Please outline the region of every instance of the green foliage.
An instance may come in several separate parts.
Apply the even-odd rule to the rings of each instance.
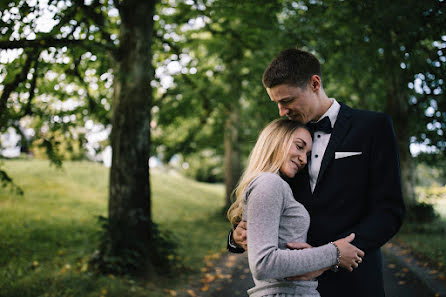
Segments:
[[[211,150],[208,150],[204,152],[200,152],[196,154],[190,155],[184,158],[184,162],[188,165],[184,168],[182,167],[178,169],[187,176],[192,178],[198,181],[212,183],[223,183],[223,169],[221,165],[222,163],[221,157]]]
[[[173,85],[168,88],[163,87],[159,82],[156,86],[158,91],[155,97],[153,119],[157,125],[153,132],[154,154],[158,154],[167,161],[176,154],[182,154],[187,160],[189,155],[200,156],[205,159],[207,150],[213,150],[219,155],[224,155],[223,140],[228,113],[240,112],[239,122],[235,124],[240,131],[236,141],[242,145],[242,149],[245,154],[252,148],[250,140],[256,137],[259,129],[277,116],[277,109],[269,100],[261,82],[261,76],[266,65],[281,46],[279,40],[280,32],[276,17],[281,7],[279,1],[244,2],[243,5],[236,1],[206,1],[200,4],[189,1],[177,1],[171,6],[162,1],[159,5],[158,12],[159,19],[156,23],[157,40],[154,47],[167,49],[167,52],[155,51],[155,63],[160,70],[170,63],[178,63],[181,67],[177,73],[171,73],[174,80]],[[196,170],[196,175],[204,175]],[[165,14],[168,8],[171,13]]]
[[[410,141],[436,146],[439,151],[422,161],[433,164],[443,158],[445,119],[444,83],[441,78],[445,70],[444,35],[444,6],[437,1],[378,1],[365,3],[354,1],[246,1],[242,4],[236,1],[178,1],[160,1],[157,5],[153,51],[157,77],[151,84],[155,89],[155,99],[152,110],[152,153],[167,161],[177,154],[184,156],[200,154],[207,149],[213,149],[218,155],[223,155],[224,122],[230,112],[236,110],[240,113],[238,141],[241,145],[242,155],[246,157],[259,130],[267,123],[277,117],[277,109],[269,100],[261,82],[261,74],[270,60],[283,48],[295,46],[312,51],[323,61],[324,86],[328,94],[356,107],[387,111],[395,97],[389,88],[393,87],[402,99],[402,114],[392,114],[395,120],[400,116],[410,132],[406,138],[412,137]],[[0,127],[3,133],[7,127],[19,128],[28,126],[35,131],[33,139],[25,141],[36,144],[35,139],[45,139],[51,160],[58,161],[53,153],[61,143],[70,143],[77,138],[85,146],[85,134],[78,129],[90,120],[108,127],[110,123],[112,87],[114,80],[114,58],[119,42],[120,16],[116,13],[117,3],[110,1],[75,2],[51,1],[50,7],[54,6],[54,19],[59,22],[48,32],[36,32],[35,39],[43,39],[38,51],[29,48],[20,51],[17,58],[0,66],[0,78],[5,86],[13,87],[3,119],[8,119]],[[13,33],[24,39],[29,28],[35,29],[37,17],[45,12],[45,8],[30,5],[27,1],[11,1],[4,13],[12,16],[2,18],[0,24],[2,34],[0,41],[9,41]],[[161,84],[162,75],[172,75],[173,85]],[[76,106],[68,109],[52,107],[74,101]],[[59,142],[50,142],[55,131],[62,131],[58,137]],[[49,47],[49,41],[56,38],[64,41]],[[105,142],[96,147],[99,153],[109,142]],[[68,40],[82,40],[86,43],[69,43]],[[27,125],[25,119],[33,117],[32,125]],[[415,88],[414,81],[418,77],[421,84]],[[31,19],[28,23],[23,20],[25,16]],[[176,63],[177,69],[169,70]]]
[[[417,220],[413,220],[413,218],[406,218],[400,231],[396,236],[397,241],[402,242],[418,255],[426,259],[444,273],[446,272],[446,255],[444,247],[446,246],[446,197],[442,197],[441,199],[429,200],[431,204],[423,203],[417,214],[418,216]],[[409,212],[410,214],[414,212]]]
[[[446,199],[446,186],[441,187],[439,186],[430,186],[432,187],[419,188],[420,190],[418,191],[419,195],[418,196],[421,201],[430,201],[441,200]]]
[[[418,223],[429,223],[435,221],[439,216],[435,211],[433,206],[434,205],[423,202],[413,205],[409,205],[406,210],[407,214],[405,220],[409,222]]]
[[[431,153],[427,152],[418,154],[415,159],[419,164],[424,164],[426,168],[417,168],[417,174],[421,175],[418,180],[419,186],[436,185],[446,185],[446,158],[438,158],[438,152]],[[425,184],[427,181],[429,184]]]
[[[0,113],[0,134],[10,127],[14,128],[21,137],[21,144],[45,148],[49,159],[59,166],[64,156],[60,152],[60,146],[65,146],[65,150],[80,144],[80,155],[85,154],[85,124],[90,121],[107,126],[110,122],[110,110],[113,76],[112,49],[115,45],[111,38],[115,39],[119,27],[117,17],[108,17],[106,12],[114,8],[112,1],[94,1],[87,5],[80,1],[51,1],[46,5],[37,5],[27,1],[9,1],[8,8],[2,11],[0,48],[25,48],[14,52],[8,62],[0,64],[0,79],[3,85]],[[42,16],[52,16],[56,23],[45,33],[38,23]],[[26,135],[21,131],[32,128],[33,133]],[[21,44],[26,38],[31,43],[28,47]],[[101,40],[99,45],[95,40]]]
[[[397,133],[401,139],[405,138],[407,143],[414,142],[435,146],[439,151],[431,153],[433,159],[437,161],[444,158],[446,123],[446,109],[445,84],[441,78],[446,66],[445,39],[446,29],[441,24],[446,21],[445,7],[439,0],[430,1],[367,1],[285,1],[287,9],[284,18],[284,29],[291,36],[296,36],[296,45],[315,51],[324,63],[323,68],[325,89],[333,96],[360,108],[385,111],[393,117]],[[302,8],[303,12],[296,9]]]
[[[417,183],[418,187],[424,187],[429,190],[429,189],[439,187],[446,185],[446,174],[444,161],[439,161],[441,162],[437,162],[435,166],[429,166],[423,162],[419,162],[416,167]]]
[[[10,176],[5,171],[0,168],[0,184],[2,188],[5,188],[10,187],[12,191],[16,193],[18,195],[23,195],[23,190],[13,182]]]
[[[25,192],[24,196],[18,196],[0,188],[0,215],[2,223],[0,227],[0,296],[17,297],[46,296],[75,296],[96,297],[101,295],[115,297],[132,296],[141,297],[145,296],[156,297],[166,296],[165,289],[180,291],[190,283],[198,280],[205,255],[224,252],[228,225],[223,216],[217,214],[223,206],[223,188],[219,185],[199,183],[176,174],[154,170],[151,176],[153,197],[154,220],[161,230],[169,230],[172,236],[164,239],[173,240],[178,247],[176,257],[172,253],[167,259],[185,267],[177,267],[182,272],[172,276],[158,277],[148,280],[136,280],[126,276],[100,275],[93,273],[89,261],[97,248],[98,236],[103,231],[97,221],[97,216],[106,216],[108,173],[108,169],[90,162],[64,162],[61,170],[48,165],[49,161],[33,160],[6,160],[3,167]],[[164,237],[164,231],[159,236]]]

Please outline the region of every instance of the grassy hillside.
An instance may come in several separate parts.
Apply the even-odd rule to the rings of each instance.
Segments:
[[[175,290],[181,288],[191,279],[197,278],[205,256],[223,251],[225,247],[225,237],[228,227],[220,211],[223,206],[223,186],[195,182],[176,174],[151,170],[152,199],[154,220],[164,229],[172,230],[180,245],[179,256],[189,270],[188,274],[180,275],[175,279],[161,279],[137,283],[129,279],[94,275],[88,269],[88,258],[95,250],[97,246],[99,226],[97,216],[106,215],[108,191],[108,169],[97,164],[86,162],[65,162],[62,169],[56,169],[46,161],[12,160],[3,162],[4,167],[14,180],[25,192],[25,196],[17,196],[4,189],[0,189],[0,296],[16,297],[39,296],[166,296],[166,289]]]

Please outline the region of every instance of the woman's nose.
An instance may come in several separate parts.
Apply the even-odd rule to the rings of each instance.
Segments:
[[[307,163],[307,155],[305,154],[301,154],[299,155],[299,159],[300,161],[302,166],[305,166]]]

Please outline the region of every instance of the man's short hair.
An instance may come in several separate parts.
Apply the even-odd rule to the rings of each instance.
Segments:
[[[290,48],[282,51],[276,58],[274,58],[266,69],[263,75],[262,81],[265,88],[270,88],[282,84],[287,84],[298,87],[305,88],[307,83],[313,75],[321,76],[321,66],[318,60],[315,56],[308,52],[293,48]]]

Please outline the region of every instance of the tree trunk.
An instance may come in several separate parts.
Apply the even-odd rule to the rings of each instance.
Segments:
[[[228,95],[228,101],[226,105],[226,117],[224,131],[224,169],[225,191],[225,205],[224,212],[232,205],[231,196],[240,178],[242,169],[241,162],[241,150],[239,130],[240,124],[240,109],[244,106],[240,103],[242,95],[242,83],[240,79],[236,79],[241,77],[241,68],[240,66],[243,59],[243,50],[241,47],[237,36],[232,35],[228,42],[232,44],[231,49],[231,54],[225,57],[225,63],[231,71],[228,76],[230,82]]]
[[[131,0],[121,2],[120,9],[121,20],[120,31],[120,48],[115,75],[112,120],[111,144],[112,148],[112,164],[110,172],[109,199],[109,228],[111,244],[111,254],[122,257],[129,255],[136,255],[137,259],[133,273],[152,273],[153,267],[150,258],[153,243],[149,176],[150,130],[152,95],[150,83],[153,75],[151,46],[152,42],[153,18],[155,1],[144,1]]]
[[[416,180],[415,179],[415,166],[410,151],[410,132],[408,122],[408,99],[398,86],[397,78],[394,78],[389,81],[389,87],[387,90],[386,107],[386,111],[392,118],[394,125],[397,138],[401,168],[402,187],[403,195],[406,205],[409,206],[416,204],[416,198],[414,188]]]
[[[228,110],[226,119],[225,123],[224,140],[224,170],[225,174],[224,176],[225,180],[226,200],[225,210],[227,210],[232,203],[231,199],[231,195],[236,185],[241,174],[241,155],[239,139],[239,126],[240,116],[238,108],[235,107]]]

